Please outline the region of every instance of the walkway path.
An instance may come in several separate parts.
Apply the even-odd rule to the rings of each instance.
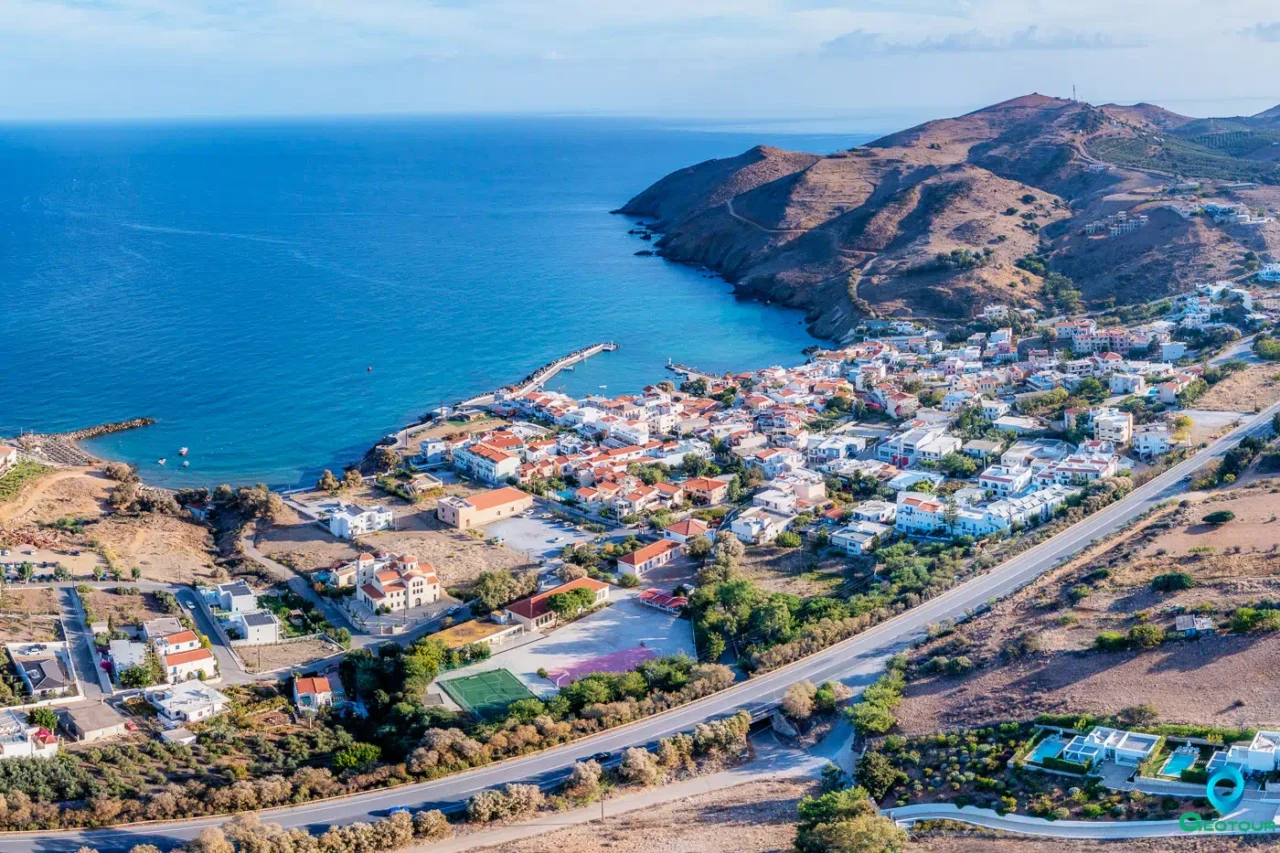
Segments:
[[[946,819],[990,829],[1045,837],[1109,839],[1174,837],[1185,837],[1187,833],[1176,820],[1094,821],[1048,820],[1019,814],[998,815],[995,811],[971,806],[960,808],[952,804],[919,804],[886,810],[886,814],[902,824],[913,825],[916,821]],[[1276,805],[1260,803],[1239,809],[1224,819],[1249,822],[1276,821]]]

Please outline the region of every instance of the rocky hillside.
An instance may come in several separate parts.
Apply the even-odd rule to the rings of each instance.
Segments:
[[[655,245],[663,257],[715,269],[748,295],[805,309],[816,335],[839,338],[865,316],[910,315],[962,320],[993,301],[1038,308],[1053,300],[1040,275],[1014,265],[1029,254],[1047,259],[1047,270],[1070,275],[1088,303],[1136,301],[1187,288],[1205,277],[1231,274],[1246,251],[1268,252],[1280,236],[1274,225],[1247,228],[1245,235],[1164,209],[1176,201],[1160,191],[1178,175],[1238,169],[1261,183],[1250,203],[1268,204],[1271,169],[1280,184],[1280,168],[1257,154],[1279,120],[1265,115],[1237,120],[1230,140],[1201,140],[1209,131],[1198,121],[1149,104],[1104,107],[1032,94],[954,118],[931,121],[848,151],[822,156],[759,146],[736,157],[709,161],[670,174],[628,202],[617,212],[642,219],[662,236]],[[1084,224],[1120,211],[1149,214],[1151,223],[1139,232],[1112,239],[1084,234]],[[1180,165],[1177,173],[1162,168],[1162,155]]]

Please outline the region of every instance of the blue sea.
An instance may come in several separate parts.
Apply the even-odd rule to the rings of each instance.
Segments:
[[[553,358],[592,341],[615,340],[620,348],[560,375],[550,386],[574,395],[630,392],[667,377],[667,359],[715,370],[799,363],[810,338],[799,313],[735,298],[725,282],[693,269],[633,253],[650,245],[627,233],[635,223],[607,212],[673,169],[764,143],[825,153],[866,140],[865,134],[788,134],[769,127],[723,129],[632,120],[564,118],[446,119],[0,126],[0,435],[69,429],[139,416],[155,417],[156,425],[94,441],[93,452],[139,464],[146,480],[172,486],[252,482],[292,486],[356,461],[375,440],[442,404],[519,379]],[[179,468],[180,446],[190,447],[190,468]]]

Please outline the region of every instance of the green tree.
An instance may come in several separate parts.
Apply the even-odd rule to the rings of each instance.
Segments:
[[[873,799],[879,801],[897,786],[907,781],[907,775],[897,768],[887,756],[878,750],[870,750],[857,763],[855,770],[855,778],[857,783],[867,790]]]
[[[366,767],[377,762],[381,756],[381,748],[374,744],[357,742],[335,754],[333,758],[333,766],[339,769],[354,769]]]
[[[787,530],[778,534],[775,541],[779,547],[788,548],[796,548],[800,547],[802,543],[802,539],[800,535],[793,531]]]
[[[58,726],[58,718],[56,713],[52,709],[45,707],[32,710],[28,715],[27,719],[30,724],[46,729],[51,732],[56,731]]]
[[[711,540],[705,535],[697,535],[686,540],[685,545],[686,552],[691,559],[701,561],[711,552],[712,546]]]
[[[548,608],[557,615],[560,620],[566,620],[595,604],[596,596],[595,591],[584,588],[578,588],[564,592],[552,594],[547,600]]]
[[[155,683],[152,673],[148,667],[140,665],[135,665],[121,671],[118,675],[118,680],[121,686],[128,688],[141,688],[150,686]]]
[[[967,478],[972,476],[977,472],[978,466],[976,460],[964,454],[953,452],[945,455],[938,461],[938,470],[950,477],[957,478]]]

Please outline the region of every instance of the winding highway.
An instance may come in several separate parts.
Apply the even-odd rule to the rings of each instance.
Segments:
[[[725,691],[653,717],[555,748],[440,779],[338,799],[260,812],[262,819],[289,827],[325,828],[330,825],[374,819],[395,808],[456,807],[476,791],[517,781],[549,782],[566,774],[574,762],[603,751],[614,752],[633,745],[650,744],[673,733],[690,730],[698,723],[743,709],[760,716],[772,709],[790,684],[803,680],[841,680],[854,686],[864,686],[878,674],[887,658],[924,634],[928,624],[963,617],[992,599],[1008,595],[1101,538],[1121,530],[1159,503],[1186,491],[1189,478],[1196,469],[1223,456],[1247,435],[1269,435],[1271,416],[1280,410],[1278,403],[1253,416],[1195,456],[1172,467],[1117,502],[1004,563],[892,619],[793,664],[737,684]],[[25,853],[29,851],[73,851],[86,844],[105,853],[126,850],[134,844],[149,843],[165,848],[195,836],[204,826],[221,824],[226,818],[222,817],[98,830],[0,834],[0,853]]]

